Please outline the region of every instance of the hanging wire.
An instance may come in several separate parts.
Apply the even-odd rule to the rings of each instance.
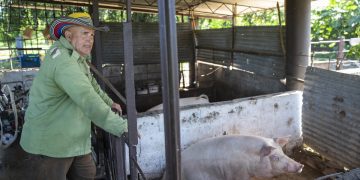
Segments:
[[[11,59],[12,53],[11,54],[12,50],[10,49],[11,47],[10,41],[10,37],[8,33],[9,32],[10,32],[11,21],[11,17],[12,17],[10,12],[11,12],[12,3],[11,2],[7,2],[9,3],[9,8],[7,10],[6,14],[8,14],[8,22],[6,36],[6,41],[8,48],[9,60],[10,64],[10,68],[12,71],[13,67],[12,58]]]
[[[34,28],[35,32],[35,36],[36,40],[37,48],[39,48],[39,44],[38,29],[38,15],[37,4],[38,3],[34,2],[35,12],[35,19],[34,17],[35,22],[35,26]]]
[[[44,1],[44,5],[45,17],[45,21],[48,26],[48,20],[47,9],[46,4]]]
[[[25,28],[24,33],[28,33],[29,37],[28,41],[30,42],[30,47],[35,47],[33,46],[32,35],[33,29],[32,25],[33,25],[31,22],[29,15],[29,9],[30,11],[28,1],[25,1],[25,3],[22,3],[22,4],[24,8],[25,18],[26,16],[25,24],[26,30]],[[32,54],[34,54],[34,50],[30,50]],[[25,7],[26,5],[26,9]]]
[[[11,20],[11,12],[10,14],[11,11],[12,3],[9,2],[9,6],[7,14],[8,14],[8,19],[7,32],[10,32],[10,26],[11,22],[10,24]]]
[[[56,4],[52,4],[52,10],[53,16],[53,20],[56,19],[55,5]]]
[[[64,15],[63,13],[64,13],[63,9],[63,5],[62,4],[60,5],[61,9],[61,17],[65,16]]]
[[[34,7],[34,13],[35,15],[34,19],[35,23],[34,26],[34,30],[37,30],[38,28],[39,23],[38,22],[38,16],[37,3],[35,2],[33,3]]]

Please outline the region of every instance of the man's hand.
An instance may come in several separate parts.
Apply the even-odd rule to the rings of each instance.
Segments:
[[[116,112],[114,113],[119,113],[121,116],[122,112],[122,109],[120,105],[116,103],[113,103],[111,106],[112,111]]]

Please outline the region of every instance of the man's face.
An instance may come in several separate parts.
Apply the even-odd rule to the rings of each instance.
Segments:
[[[82,56],[90,55],[91,53],[92,48],[94,40],[94,30],[81,26],[73,26],[66,30],[64,34],[65,34],[65,38],[69,41],[77,52]]]

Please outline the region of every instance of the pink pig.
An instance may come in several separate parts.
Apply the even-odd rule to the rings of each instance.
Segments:
[[[182,180],[248,180],[252,177],[267,178],[286,173],[299,173],[302,171],[303,165],[291,159],[283,153],[282,148],[288,141],[288,138],[275,138],[273,139],[256,136],[230,135],[207,139],[192,145],[182,152]]]

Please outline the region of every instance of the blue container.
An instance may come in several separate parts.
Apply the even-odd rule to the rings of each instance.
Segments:
[[[23,68],[27,68],[40,67],[40,59],[39,54],[25,54],[21,56],[20,57],[21,67]]]

